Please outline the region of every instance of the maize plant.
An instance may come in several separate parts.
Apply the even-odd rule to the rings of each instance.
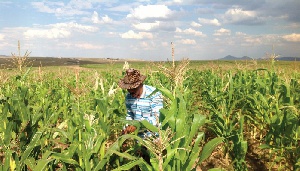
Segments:
[[[208,116],[210,122],[209,128],[215,135],[223,137],[225,142],[224,151],[230,154],[230,158],[235,169],[240,170],[247,170],[246,163],[246,157],[249,152],[254,153],[261,151],[256,160],[259,160],[266,165],[264,169],[270,169],[275,167],[281,170],[290,170],[299,168],[297,162],[299,162],[299,107],[299,90],[295,87],[299,87],[299,83],[296,76],[290,80],[281,79],[279,75],[274,71],[269,71],[265,69],[259,69],[251,71],[238,71],[234,74],[230,71],[224,72],[224,74],[215,73],[211,70],[203,71],[192,71],[195,77],[191,76],[188,84],[201,92],[201,96],[194,94],[192,98],[198,99],[201,101],[193,104],[200,104],[199,109]],[[251,149],[247,149],[250,144]],[[261,148],[257,147],[261,144]]]
[[[124,96],[126,92],[118,88],[116,83],[121,76],[121,70],[116,72],[111,69],[99,71],[95,69],[82,70],[69,68],[65,70],[58,68],[47,70],[31,68],[5,76],[5,80],[0,82],[0,170],[121,170],[133,170],[138,168],[142,170],[194,170],[210,162],[215,162],[212,154],[222,154],[218,161],[224,158],[228,161],[227,165],[214,165],[206,169],[261,170],[296,170],[300,168],[300,122],[299,118],[300,100],[300,75],[296,72],[287,76],[277,72],[274,64],[271,71],[266,69],[244,70],[230,69],[226,71],[221,69],[185,70],[187,76],[172,74],[168,77],[155,69],[147,71],[148,77],[145,83],[156,85],[165,97],[165,105],[161,112],[160,119],[161,127],[155,127],[144,121],[131,123],[138,128],[133,134],[121,135],[125,114]],[[142,139],[136,135],[139,130],[149,129],[154,135],[146,139]],[[140,156],[141,149],[148,155],[149,161]],[[251,161],[255,161],[256,168],[249,168]],[[172,78],[176,78],[178,82],[174,85]],[[185,69],[185,64],[177,69]],[[124,149],[124,144],[130,145]],[[219,150],[214,150],[217,145]]]
[[[17,75],[11,84],[2,85],[1,90],[1,103],[0,101],[1,119],[3,122],[0,127],[1,137],[1,170],[42,170],[47,168],[52,170],[59,169],[91,170],[95,168],[106,170],[107,164],[111,161],[106,152],[113,140],[112,135],[116,133],[110,128],[116,129],[118,125],[113,123],[120,117],[123,109],[121,105],[122,101],[121,92],[114,91],[115,85],[111,82],[107,85],[99,86],[91,91],[84,91],[87,86],[81,79],[80,75],[76,74],[73,80],[66,82],[63,80],[54,78],[40,82],[31,83],[30,77],[26,77],[29,71],[21,76]],[[100,168],[99,164],[100,160],[104,164]]]

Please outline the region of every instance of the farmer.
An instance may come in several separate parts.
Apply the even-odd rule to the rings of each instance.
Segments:
[[[161,93],[157,91],[154,95],[148,96],[156,89],[153,87],[148,85],[144,85],[143,83],[147,76],[142,75],[139,70],[131,68],[126,70],[126,74],[124,78],[120,80],[118,84],[122,89],[127,89],[128,93],[125,98],[125,102],[127,110],[127,115],[126,120],[138,120],[136,121],[146,120],[150,123],[155,126],[159,126],[159,117],[160,113],[159,111],[163,106],[163,99]],[[125,128],[124,132],[129,133],[134,132],[136,128],[130,125]],[[141,137],[144,138],[151,135],[151,133],[147,131],[137,134]]]

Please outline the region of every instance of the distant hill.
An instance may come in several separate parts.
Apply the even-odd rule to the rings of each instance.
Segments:
[[[237,57],[230,55],[228,55],[224,57],[217,60],[252,60],[253,58],[245,56],[241,57]],[[300,57],[280,57],[276,58],[276,60],[283,61],[300,61]],[[264,58],[259,58],[256,60],[267,60]]]
[[[125,59],[113,58],[71,58],[51,57],[28,57],[27,59],[29,64],[27,65],[30,66],[37,67],[41,66],[45,67],[46,66],[70,66],[77,65],[96,64],[108,64],[113,62],[114,63],[124,63]],[[15,66],[12,62],[13,62],[11,57],[0,56],[0,69],[2,69],[11,68]],[[131,59],[126,59],[126,61],[130,62],[134,62],[141,61],[143,60]]]
[[[217,60],[252,60],[252,58],[246,56],[240,57],[242,58],[231,56],[232,55],[228,55],[224,57]]]
[[[0,58],[6,58],[10,56],[4,55],[0,55]]]
[[[276,58],[276,60],[285,61],[300,61],[300,57],[278,57],[280,58]]]

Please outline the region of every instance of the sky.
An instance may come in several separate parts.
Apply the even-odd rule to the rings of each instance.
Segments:
[[[237,57],[249,56],[254,59],[264,57],[273,54],[283,57],[300,57],[300,0],[164,0],[53,0],[49,1],[13,0],[0,0],[0,55],[18,54],[18,41],[20,41],[22,56],[28,49],[30,56],[49,57],[71,57],[137,59],[156,61],[167,60],[172,60],[172,47],[174,47],[174,56],[177,61],[186,58],[192,60],[209,60],[218,59],[230,55]]]

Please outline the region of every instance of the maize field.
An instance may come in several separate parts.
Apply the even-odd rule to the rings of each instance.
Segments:
[[[122,130],[125,124],[129,122],[125,120],[126,113],[125,102],[126,91],[119,88],[116,83],[125,75],[121,65],[110,64],[101,69],[94,67],[83,66],[75,68],[57,67],[24,68],[24,70],[0,70],[0,171],[54,171],[58,170],[65,171],[73,170],[80,171],[132,170],[155,171],[211,170],[209,171],[234,170],[240,171],[249,170],[280,170],[285,171],[300,170],[300,69],[294,69],[290,67],[284,70],[272,63],[267,67],[255,65],[257,67],[246,67],[247,64],[233,64],[226,68],[222,68],[222,64],[213,63],[202,67],[186,60],[174,64],[162,63],[154,65],[146,62],[142,64],[135,64],[131,66],[141,70],[147,77],[145,84],[154,85],[164,96],[164,107],[161,111],[160,119],[161,127],[155,127],[144,121],[140,122],[130,121],[131,125],[135,125],[137,129],[132,134],[122,134]],[[137,131],[144,129],[159,133],[159,137],[155,136],[144,139],[137,137]],[[140,152],[149,154],[149,163],[140,154]]]

